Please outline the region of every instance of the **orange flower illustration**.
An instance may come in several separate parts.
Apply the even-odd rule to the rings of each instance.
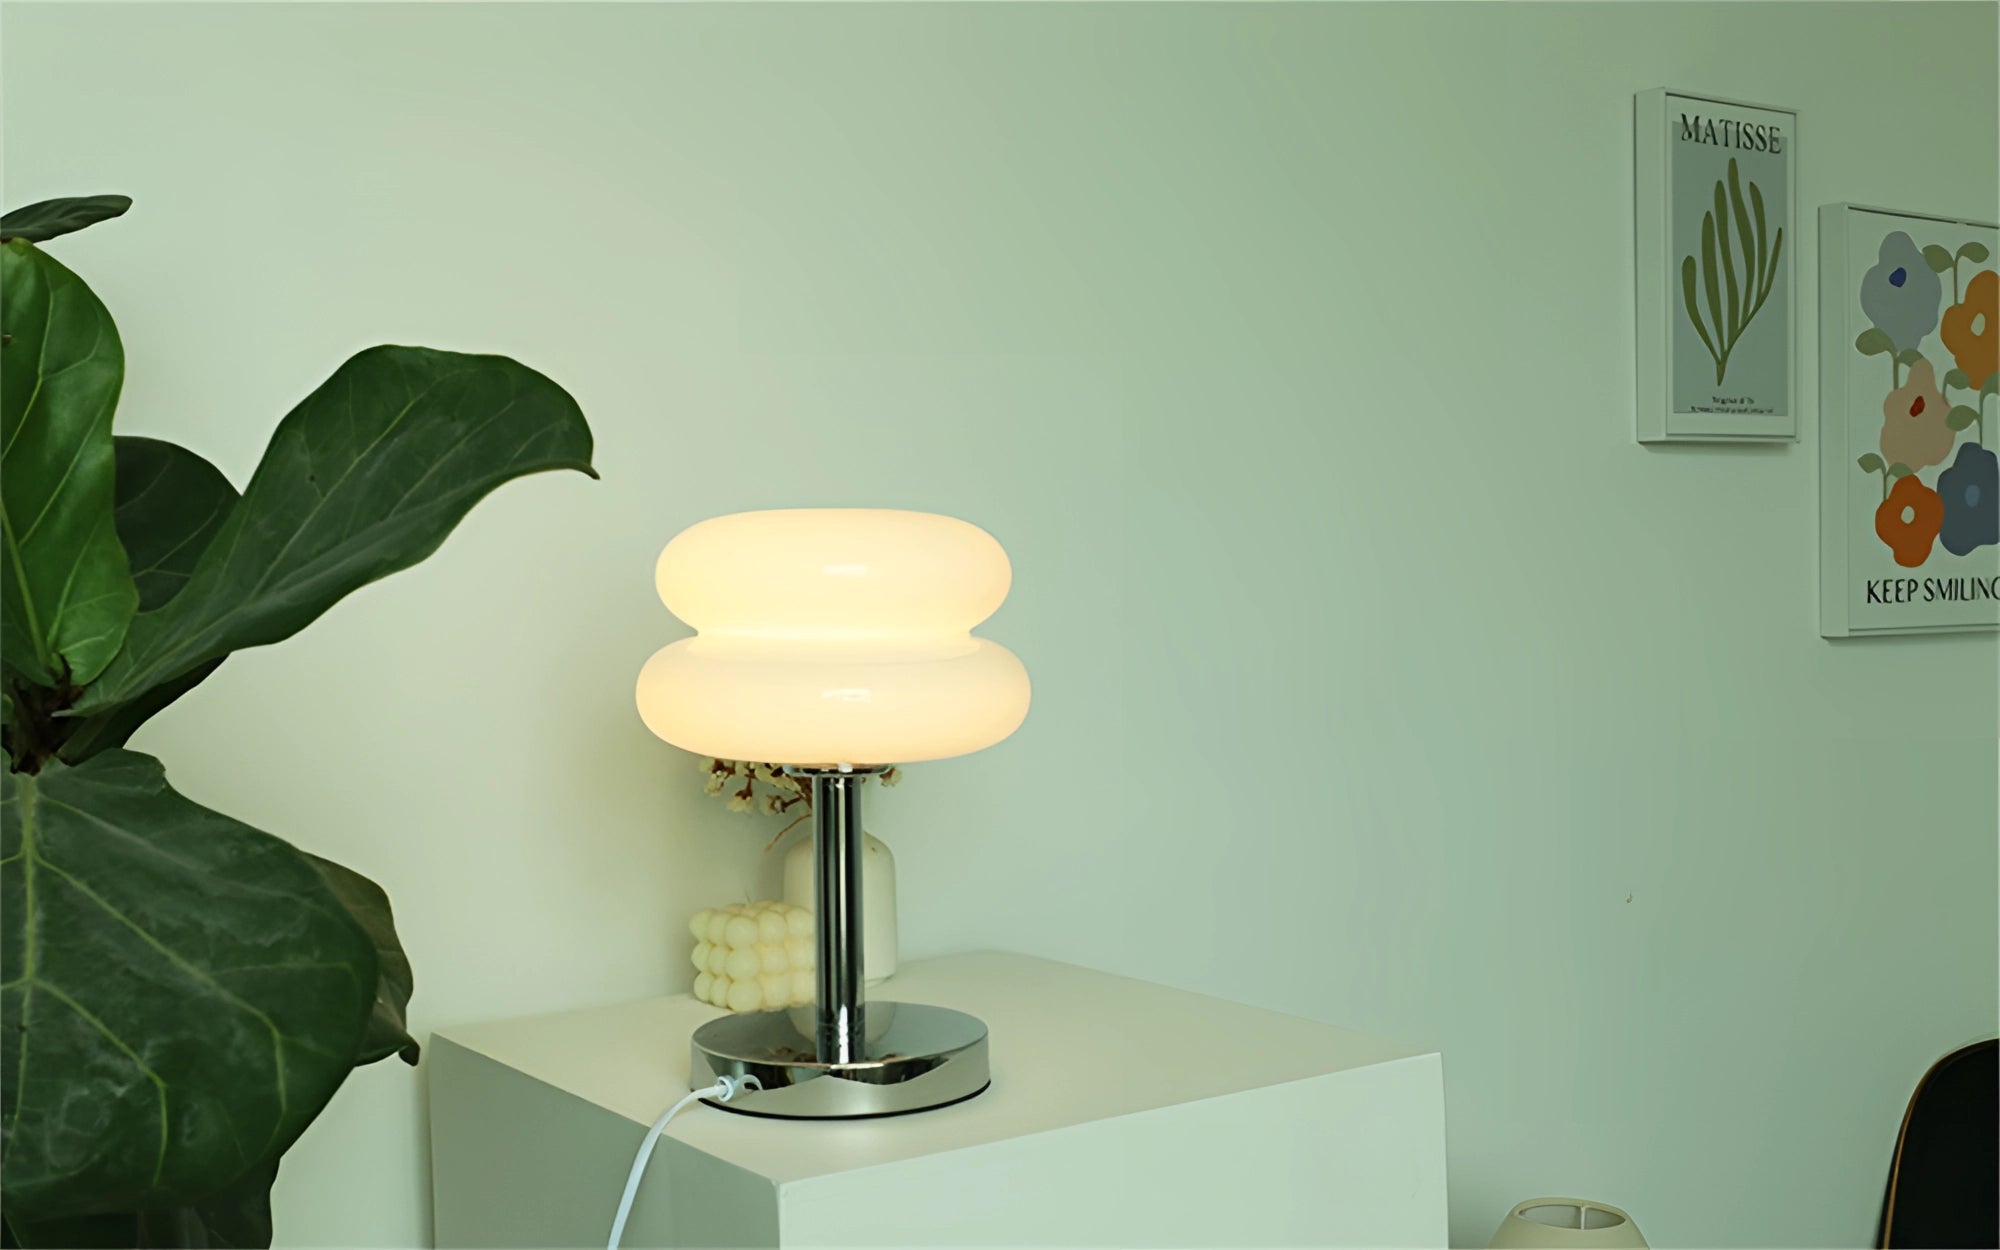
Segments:
[[[1883,404],[1884,424],[1880,438],[1880,451],[1890,464],[1901,463],[1914,470],[1942,463],[1950,455],[1957,436],[1947,423],[1949,405],[1937,385],[1934,368],[1927,359],[1919,358],[1911,365],[1905,383],[1888,394]]]
[[[1900,477],[1875,514],[1875,529],[1881,541],[1890,548],[1898,566],[1915,568],[1926,561],[1939,534],[1945,516],[1942,498],[1913,474]]]
[[[1963,301],[1947,309],[1941,318],[1940,335],[1972,389],[1979,389],[2000,367],[2000,306],[2000,275],[1991,269],[1978,272],[1966,286]]]

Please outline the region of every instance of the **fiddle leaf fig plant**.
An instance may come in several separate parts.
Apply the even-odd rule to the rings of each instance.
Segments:
[[[591,475],[592,433],[573,399],[551,380],[508,358],[383,345],[355,354],[284,417],[242,494],[202,456],[169,442],[113,434],[124,359],[116,324],[85,283],[38,245],[125,211],[125,197],[101,196],[36,204],[0,218],[0,659],[5,769],[0,775],[0,1141],[6,1173],[0,1227],[7,1245],[249,1246],[270,1244],[269,1192],[280,1159],[355,1068],[393,1055],[418,1060],[403,1016],[414,984],[385,893],[366,877],[177,794],[159,760],[123,747],[138,726],[212,673],[232,651],[285,640],[352,591],[428,557],[479,499],[507,480],[567,468]]]

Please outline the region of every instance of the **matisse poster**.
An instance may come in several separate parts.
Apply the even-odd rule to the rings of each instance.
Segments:
[[[1797,115],[1789,110],[1663,91],[1640,96],[1638,119],[1640,394],[1639,438],[1644,441],[1795,438],[1796,314],[1792,254],[1797,246],[1793,195],[1797,137]]]
[[[2000,627],[2000,400],[2000,278],[1995,262],[2000,233],[1993,224],[1839,204],[1821,211],[1822,634],[1828,637]]]

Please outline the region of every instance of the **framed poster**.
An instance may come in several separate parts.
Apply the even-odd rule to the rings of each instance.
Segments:
[[[1821,633],[1826,638],[2000,627],[2000,463],[1990,448],[2000,444],[2000,277],[1994,266],[2000,231],[1992,224],[1835,203],[1820,210]]]
[[[1792,440],[1796,438],[1795,189],[1798,124],[1795,110],[1660,89],[1640,94],[1636,101],[1637,435],[1640,442]]]

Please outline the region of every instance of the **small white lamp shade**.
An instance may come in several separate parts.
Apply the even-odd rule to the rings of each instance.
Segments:
[[[1007,649],[970,633],[1002,604],[1012,579],[1007,556],[990,534],[962,520],[927,513],[863,509],[800,509],[743,513],[704,521],[675,536],[659,557],[655,581],[664,604],[698,633],[657,652],[642,669],[636,690],[639,713],[654,734],[690,752],[722,758],[814,766],[891,764],[946,758],[986,748],[1010,735],[1025,718],[1031,691],[1025,668]]]
[[[1647,1243],[1626,1211],[1605,1204],[1578,1198],[1535,1198],[1518,1204],[1504,1217],[1489,1246],[1494,1250],[1646,1250]]]

